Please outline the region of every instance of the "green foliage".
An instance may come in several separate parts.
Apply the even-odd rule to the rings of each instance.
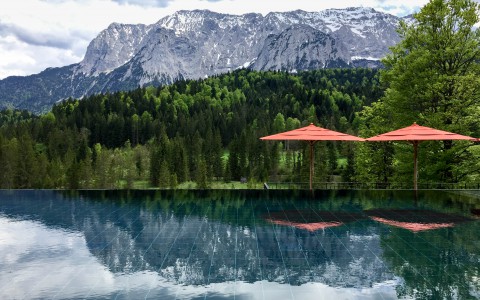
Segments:
[[[204,189],[208,188],[207,168],[206,162],[204,158],[200,158],[198,162],[198,165],[196,169],[196,180],[197,188],[200,189]]]
[[[8,125],[15,125],[30,119],[35,118],[36,118],[32,113],[25,110],[15,110],[7,109],[0,112],[0,127]],[[44,118],[49,118],[51,115],[46,114]]]
[[[213,181],[239,181],[242,177],[252,184],[269,180],[308,180],[308,160],[304,159],[306,145],[298,142],[282,143],[261,141],[258,137],[300,127],[312,122],[323,127],[355,134],[357,130],[356,114],[366,105],[377,100],[383,93],[378,84],[377,70],[368,69],[328,69],[291,74],[280,72],[260,72],[241,70],[203,80],[180,81],[168,86],[138,88],[132,91],[90,96],[82,100],[69,99],[54,106],[51,111],[39,117],[20,111],[6,110],[0,113],[0,162],[2,166],[0,186],[8,188],[134,188],[137,182],[148,182],[148,187],[175,188],[186,182],[196,182],[200,188],[211,186]],[[317,180],[324,180],[331,174],[339,174],[337,159],[347,153],[345,143],[319,143],[316,147],[318,165]]]
[[[432,0],[415,15],[413,24],[401,23],[399,30],[403,40],[392,48],[392,54],[382,60],[386,68],[381,74],[381,83],[386,89],[384,97],[360,114],[361,136],[371,136],[410,125],[415,121],[421,125],[472,136],[478,136],[480,132],[478,120],[480,111],[480,30],[474,25],[479,22],[480,5],[472,0]],[[424,156],[420,158],[420,180],[428,181],[449,182],[468,181],[472,168],[457,167],[475,159],[473,152],[468,150],[470,143],[446,141],[432,143],[422,143],[420,151]],[[412,157],[411,153],[406,156],[402,145],[384,146],[368,144],[362,145],[357,158],[358,178],[381,182],[390,181],[411,181],[412,171],[407,166],[411,165]]]

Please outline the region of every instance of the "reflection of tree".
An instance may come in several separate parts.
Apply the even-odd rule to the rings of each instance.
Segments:
[[[91,252],[113,271],[120,272],[136,271],[146,269],[157,271],[164,277],[179,283],[196,285],[200,284],[238,280],[252,282],[263,280],[300,284],[312,281],[319,281],[335,286],[349,286],[362,287],[393,278],[377,258],[381,255],[378,243],[378,235],[373,229],[355,228],[343,228],[333,231],[313,233],[282,226],[260,225],[254,228],[207,220],[196,216],[177,217],[171,213],[162,213],[142,212],[141,218],[142,230],[129,232],[127,237],[124,229],[104,226],[108,228],[88,226],[83,229]],[[99,238],[107,247],[98,250],[92,247]],[[348,243],[355,253],[350,253],[344,248]],[[128,269],[130,265],[137,266],[137,270]],[[359,271],[363,272],[363,278],[358,277]],[[357,236],[353,241],[351,235]],[[131,237],[136,237],[134,242]]]
[[[390,265],[395,275],[403,278],[403,284],[397,288],[398,297],[413,297],[417,299],[475,299],[480,296],[480,256],[477,237],[480,230],[480,223],[470,223],[466,226],[459,225],[454,228],[433,230],[419,233],[415,233],[402,229],[392,228],[391,232],[381,237],[381,243],[386,263]]]
[[[393,278],[378,258],[381,254],[379,236],[374,227],[362,226],[342,226],[312,233],[287,226],[275,226],[261,218],[271,209],[279,212],[282,208],[309,207],[318,202],[302,201],[270,201],[278,198],[262,199],[261,195],[242,192],[238,193],[228,192],[198,193],[149,192],[143,193],[84,192],[68,195],[53,192],[25,194],[11,213],[17,215],[29,215],[52,226],[82,232],[91,253],[113,272],[129,273],[146,270],[155,271],[173,282],[192,285],[230,281],[256,282],[262,280],[285,282],[296,285],[313,281],[321,282],[334,286],[366,287]],[[35,209],[38,201],[48,201],[51,205],[50,209],[39,211]],[[347,245],[356,251],[348,252]],[[333,203],[321,203],[327,206]]]
[[[344,211],[350,214],[362,214],[363,209],[382,208],[403,208],[410,193],[377,191],[368,196],[368,192],[317,191],[313,197],[307,192],[297,191],[292,193],[271,191],[94,191],[86,192],[21,191],[17,192],[0,192],[0,211],[8,217],[38,220],[47,226],[80,232],[84,235],[90,252],[110,270],[116,273],[130,273],[148,270],[157,272],[163,277],[176,283],[195,285],[236,280],[250,282],[265,280],[298,285],[314,281],[337,287],[367,287],[391,279],[395,275],[405,278],[398,290],[399,295],[429,298],[428,295],[447,297],[455,294],[467,298],[469,294],[478,291],[479,247],[476,237],[479,231],[479,224],[472,222],[465,226],[414,234],[402,229],[391,228],[389,233],[372,225],[373,221],[346,220],[344,225],[311,232],[288,226],[274,225],[263,219],[267,214],[271,216],[283,211]],[[469,207],[462,204],[460,195],[430,192],[425,194],[419,193],[418,202],[410,201],[407,206],[414,207],[428,206],[428,198],[435,199],[436,208],[449,212],[469,211]],[[287,213],[286,217],[291,221],[292,215]],[[324,215],[316,214],[326,221]]]

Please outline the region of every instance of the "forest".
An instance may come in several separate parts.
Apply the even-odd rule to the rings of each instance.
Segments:
[[[193,182],[195,187],[208,189],[214,181],[226,182],[245,180],[249,182],[282,181],[308,181],[308,158],[306,145],[295,141],[287,145],[281,143],[259,141],[261,136],[295,128],[313,123],[323,127],[353,134],[358,134],[357,113],[365,106],[379,99],[383,92],[379,86],[377,70],[367,69],[329,69],[291,74],[284,72],[259,72],[244,70],[202,80],[181,81],[169,86],[139,88],[133,91],[91,96],[81,100],[71,99],[58,103],[48,113],[38,116],[25,111],[5,110],[0,113],[0,163],[2,167],[0,188],[123,188],[146,187],[175,188],[186,182]],[[331,180],[331,174],[351,181],[355,145],[331,142],[317,145],[317,181]]]
[[[480,30],[477,25],[480,21],[480,4],[470,0],[432,0],[414,15],[411,22],[400,22],[398,32],[402,39],[382,61],[385,69],[325,69],[292,73],[281,71],[260,72],[244,69],[200,80],[183,80],[167,86],[148,86],[129,91],[103,94],[58,102],[49,112],[42,115],[34,115],[26,111],[6,110],[0,112],[0,188],[112,189],[117,188],[215,188],[218,183],[232,184],[241,181],[248,189],[262,182],[308,182],[310,152],[306,143],[294,142],[260,141],[260,137],[313,124],[318,126],[366,138],[415,123],[425,126],[479,138],[480,133]],[[400,187],[412,183],[413,151],[410,143],[361,143],[319,142],[315,145],[315,182],[348,182],[371,183],[382,186]],[[423,141],[419,146],[419,187],[431,184],[480,184],[480,146],[471,141]]]

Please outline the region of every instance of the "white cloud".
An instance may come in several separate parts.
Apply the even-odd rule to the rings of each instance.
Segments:
[[[127,4],[143,6],[148,7],[167,7],[172,0],[111,0],[120,4]]]
[[[112,22],[136,24],[152,24],[167,15],[179,10],[206,9],[222,13],[237,14],[256,12],[264,15],[271,11],[287,11],[301,9],[307,11],[318,11],[330,8],[342,8],[354,6],[362,6],[371,7],[398,15],[404,15],[412,13],[427,2],[426,0],[409,0],[405,1],[383,0],[353,0],[321,1],[303,0],[289,1],[267,0],[118,0],[23,0],[21,1],[4,1],[0,10],[0,54],[2,58],[0,62],[0,79],[12,75],[26,75],[39,72],[48,67],[58,67],[79,62],[82,58],[90,41],[102,30],[108,27]]]
[[[5,37],[0,37],[0,58],[0,78],[4,78],[13,75],[27,75],[39,72],[49,67],[58,67],[68,65],[81,60],[87,44],[87,42],[81,43],[76,43],[69,49],[58,48],[32,44],[28,44],[19,40],[14,36],[10,35]]]

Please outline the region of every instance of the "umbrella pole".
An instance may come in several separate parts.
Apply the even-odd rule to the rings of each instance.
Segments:
[[[310,190],[313,190],[312,179],[313,179],[314,169],[314,152],[313,154],[314,148],[314,142],[312,141],[309,142],[310,146]]]
[[[413,141],[414,153],[414,188],[415,192],[417,190],[418,172],[418,141]]]

